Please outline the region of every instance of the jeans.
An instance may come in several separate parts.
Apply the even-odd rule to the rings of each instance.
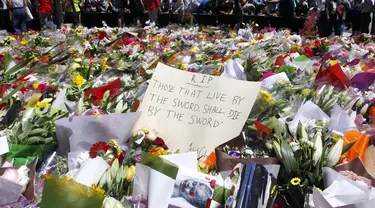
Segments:
[[[148,14],[150,22],[155,22],[153,23],[157,24],[158,14],[158,9],[157,9],[153,11],[148,11]]]
[[[336,21],[335,19],[334,27],[335,35],[337,36],[341,36],[343,34],[344,28],[344,21],[341,19],[337,19]]]
[[[14,8],[13,11],[12,16],[13,22],[13,26],[16,34],[19,34],[23,32],[26,32],[27,28],[26,21],[26,12],[25,8]]]

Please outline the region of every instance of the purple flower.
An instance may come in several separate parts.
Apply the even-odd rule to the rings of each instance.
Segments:
[[[189,68],[188,71],[189,72],[196,72],[198,71],[193,68]]]
[[[141,159],[142,155],[143,154],[138,154],[137,156],[136,154],[135,160],[138,164],[139,163]]]
[[[229,150],[228,153],[228,155],[232,156],[230,157],[241,158],[241,152],[238,150]]]

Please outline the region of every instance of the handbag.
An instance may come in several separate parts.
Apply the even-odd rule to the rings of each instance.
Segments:
[[[28,5],[28,1],[26,0],[24,0],[25,11],[26,15],[26,21],[30,21],[34,19],[30,9],[29,9]]]

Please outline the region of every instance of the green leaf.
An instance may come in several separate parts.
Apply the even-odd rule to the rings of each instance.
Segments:
[[[225,190],[223,186],[216,185],[214,189],[214,191],[212,199],[220,204],[224,204],[226,199],[224,198],[224,194]]]
[[[304,55],[303,55],[296,57],[294,60],[294,61],[299,62],[305,62],[310,61],[310,59]]]
[[[36,128],[38,129],[34,129],[30,131],[29,135],[32,136],[34,136],[46,134],[49,132],[47,130],[40,128]]]
[[[14,61],[13,58],[8,54],[10,53],[5,53],[4,56],[4,70],[6,70],[11,62]]]
[[[24,82],[6,96],[1,99],[0,104],[1,104],[8,101],[11,97],[15,94],[23,87],[28,83]]]
[[[30,145],[31,144],[35,144],[39,143],[44,142],[45,139],[43,137],[39,136],[33,136],[35,137],[30,137],[26,139],[23,143],[24,144]]]
[[[4,75],[7,76],[12,75],[12,74],[17,72],[19,70],[25,66],[33,60],[33,58],[29,58],[31,59],[28,59],[22,62],[17,64],[7,71],[6,71]]]
[[[283,140],[281,142],[281,155],[283,159],[283,163],[285,167],[289,172],[294,172],[299,170],[298,164],[294,156],[293,150],[292,149],[288,143]]]

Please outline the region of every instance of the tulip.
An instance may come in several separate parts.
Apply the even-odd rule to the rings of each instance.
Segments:
[[[129,181],[131,181],[135,173],[135,166],[133,165],[129,167],[127,172],[126,179]]]

